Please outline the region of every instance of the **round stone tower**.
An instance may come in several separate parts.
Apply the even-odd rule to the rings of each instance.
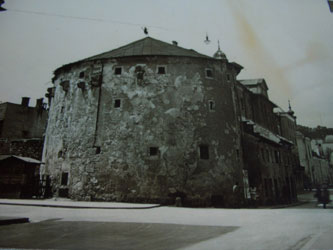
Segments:
[[[228,62],[224,54],[224,58],[215,58],[200,54],[194,51],[147,37],[114,50],[60,67],[55,71],[44,151],[44,166],[41,173],[51,176],[54,194],[80,200],[107,200],[139,202],[173,203],[176,197],[181,197],[183,204],[197,206],[208,205],[217,201],[223,205],[227,205],[233,185],[237,182],[241,183],[242,169],[239,126],[234,99],[234,81],[241,68],[238,64]]]

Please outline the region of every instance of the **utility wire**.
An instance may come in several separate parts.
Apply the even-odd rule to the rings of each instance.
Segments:
[[[126,22],[115,20],[110,20],[97,18],[93,18],[74,16],[70,16],[59,14],[43,12],[33,11],[22,10],[14,9],[7,9],[7,11],[22,13],[39,15],[48,16],[58,17],[72,19],[82,20],[98,22],[113,23],[117,23],[117,24],[134,26],[147,27],[159,29],[168,31],[169,29],[159,26],[148,26],[144,24],[134,23]]]

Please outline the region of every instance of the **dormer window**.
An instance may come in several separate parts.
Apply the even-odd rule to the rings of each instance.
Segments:
[[[206,71],[205,72],[206,78],[213,78],[213,70],[209,68],[208,68],[204,70]]]
[[[166,74],[166,66],[157,66],[157,73],[160,74]]]
[[[117,75],[121,75],[122,73],[122,67],[116,67],[114,71],[114,74]]]

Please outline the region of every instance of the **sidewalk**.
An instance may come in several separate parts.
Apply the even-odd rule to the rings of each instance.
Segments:
[[[47,207],[64,208],[83,209],[81,208],[90,209],[146,209],[158,207],[162,205],[156,204],[141,204],[131,203],[109,202],[94,202],[78,201],[74,201],[69,199],[59,198],[51,198],[53,199],[41,200],[32,200],[26,199],[27,200],[18,199],[0,199],[0,205],[9,205],[30,206]]]

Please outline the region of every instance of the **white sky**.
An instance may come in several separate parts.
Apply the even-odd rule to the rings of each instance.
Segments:
[[[237,79],[254,78],[265,78],[269,88],[269,95],[271,100],[286,110],[289,98],[298,119],[298,124],[313,126],[320,125],[333,127],[333,83],[333,15],[330,11],[326,0],[167,0],[92,0],[7,0],[3,7],[8,8],[7,12],[0,12],[1,49],[0,66],[0,101],[20,103],[22,95],[32,97],[31,105],[35,105],[35,99],[44,96],[55,69],[65,64],[113,49],[144,37],[141,27],[147,26],[151,37],[167,42],[178,41],[179,46],[193,49],[199,52],[212,56],[217,49],[217,40],[220,40],[221,48],[226,54],[229,60],[240,64],[245,68]],[[212,42],[207,46],[203,41],[207,32]],[[80,18],[67,18],[70,16]]]

